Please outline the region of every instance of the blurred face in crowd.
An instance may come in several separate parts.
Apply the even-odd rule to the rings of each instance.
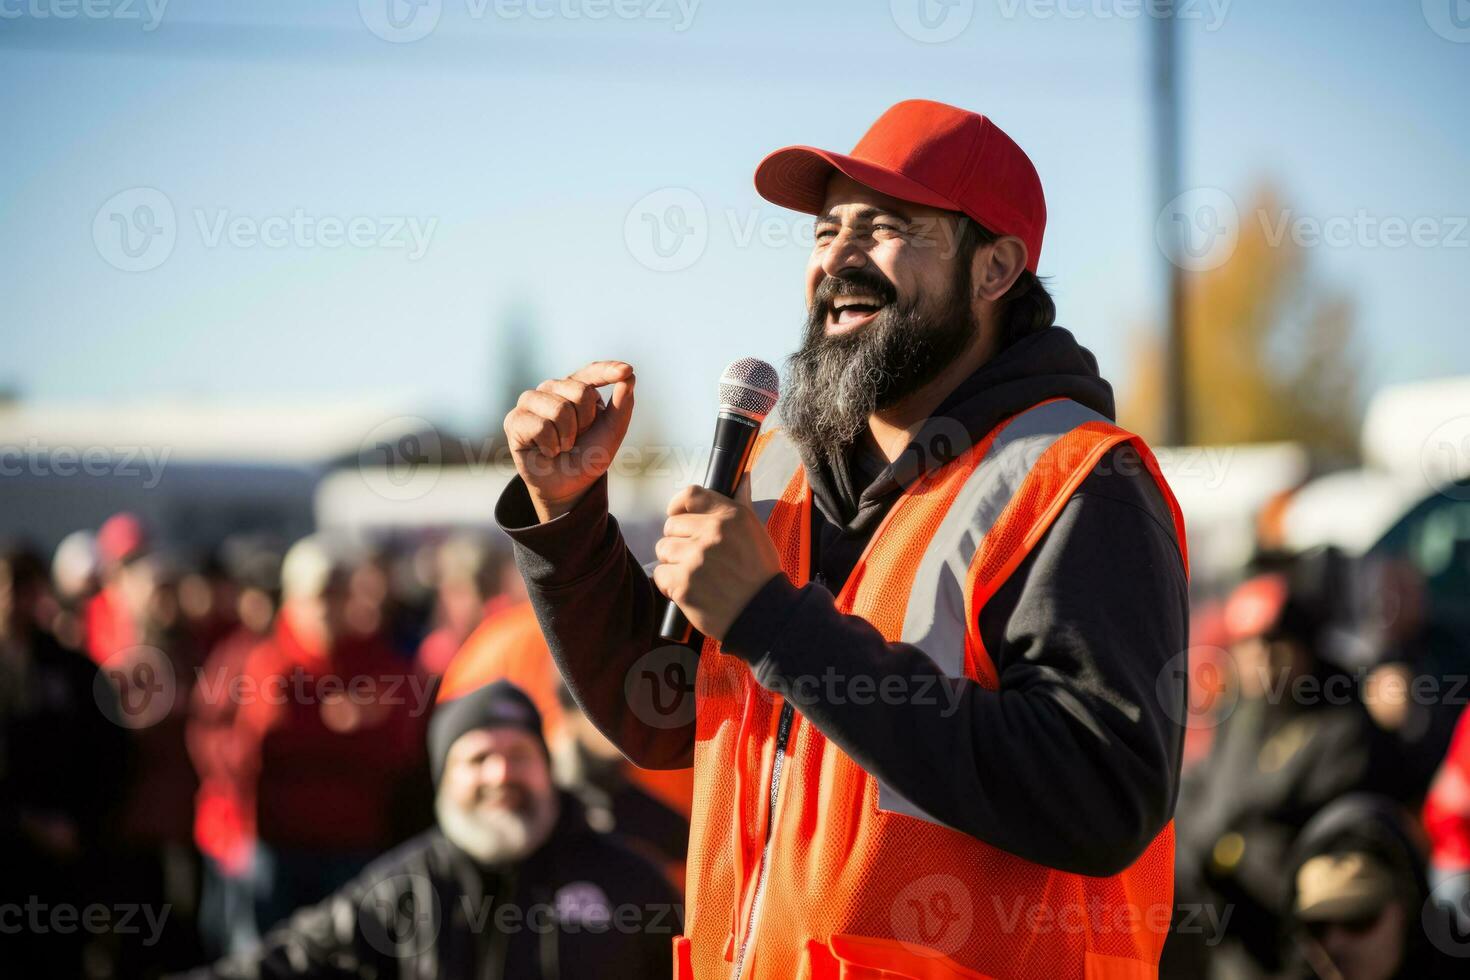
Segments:
[[[145,622],[150,616],[160,579],[159,568],[155,562],[144,556],[127,561],[116,570],[113,578],[128,612],[136,622]]]
[[[514,727],[469,731],[454,742],[447,756],[435,807],[440,827],[451,841],[481,863],[491,864],[519,860],[537,849],[549,836],[559,812],[548,761],[537,738]]]
[[[960,246],[968,219],[961,214],[907,202],[878,193],[839,173],[830,179],[823,214],[816,219],[814,244],[806,275],[807,320],[802,347],[791,357],[781,412],[786,430],[802,449],[826,456],[845,451],[864,429],[871,414],[901,403],[980,345],[978,364],[988,358],[995,345],[994,333],[981,330],[999,299],[1024,269],[1024,248],[1012,237],[971,250]]]
[[[1400,902],[1391,902],[1376,915],[1349,922],[1312,923],[1310,932],[1345,980],[1389,980],[1397,974],[1404,955],[1404,938],[1406,930],[1406,914]]]
[[[289,600],[292,625],[308,643],[328,648],[345,630],[347,604],[350,596],[346,574],[339,571],[332,574],[318,593],[292,596]]]
[[[1245,699],[1261,698],[1269,693],[1284,691],[1291,682],[1309,671],[1311,664],[1310,658],[1303,646],[1293,640],[1281,639],[1270,640],[1254,637],[1233,643],[1230,650],[1234,664],[1241,697]]]

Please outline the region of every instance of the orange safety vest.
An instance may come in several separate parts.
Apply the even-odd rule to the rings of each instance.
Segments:
[[[1128,869],[1110,877],[1089,877],[1034,864],[944,825],[861,768],[797,713],[790,717],[783,754],[776,753],[782,699],[758,685],[744,661],[706,640],[696,676],[695,788],[688,862],[686,934],[674,941],[677,980],[854,980],[883,977],[922,980],[1133,980],[1154,976],[1172,908],[1174,833],[1171,821]],[[1012,417],[958,457],[910,486],[892,506],[836,598],[837,609],[869,620],[889,641],[917,645],[947,673],[997,689],[998,676],[978,634],[979,611],[1046,532],[1073,493],[1110,447],[1132,441],[1172,510],[1182,560],[1186,560],[1182,514],[1143,441],[1075,402],[1054,398]],[[764,435],[749,475],[752,497],[794,585],[808,582],[811,493],[793,445],[777,432]],[[1087,800],[1077,800],[1078,819],[1085,819]]]

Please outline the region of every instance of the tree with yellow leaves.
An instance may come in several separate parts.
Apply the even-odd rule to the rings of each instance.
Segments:
[[[1185,272],[1186,379],[1191,443],[1230,444],[1290,440],[1302,443],[1325,461],[1344,462],[1355,457],[1361,407],[1352,303],[1344,296],[1325,289],[1310,278],[1306,252],[1291,233],[1282,233],[1291,217],[1272,188],[1265,185],[1254,194],[1252,206],[1240,213],[1236,248],[1224,263],[1201,272]],[[1119,412],[1123,425],[1157,438],[1163,417],[1163,350],[1159,335],[1135,338],[1129,389]]]

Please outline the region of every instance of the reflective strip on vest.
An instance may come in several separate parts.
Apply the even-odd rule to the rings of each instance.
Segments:
[[[1000,431],[959,492],[926,549],[916,574],[902,630],[902,641],[920,648],[950,677],[966,676],[965,641],[967,629],[964,586],[975,552],[1042,455],[1064,434],[1089,421],[1109,421],[1103,416],[1069,399],[1041,404],[1015,417]],[[879,780],[879,808],[946,825]]]
[[[754,451],[755,457],[750,470],[751,496],[754,509],[764,525],[769,519],[772,511],[792,480],[801,464],[799,453],[794,443],[779,430],[771,430],[761,436]]]

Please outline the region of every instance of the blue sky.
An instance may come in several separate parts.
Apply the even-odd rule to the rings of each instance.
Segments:
[[[1163,296],[1146,92],[1149,23],[1129,0],[964,0],[925,9],[955,37],[926,41],[911,0],[788,3],[754,0],[428,0],[434,29],[416,41],[384,41],[383,1],[168,0],[153,30],[146,0],[82,0],[0,0],[1,263],[0,380],[41,401],[209,398],[224,401],[371,399],[469,427],[486,425],[497,396],[497,326],[514,307],[531,311],[537,364],[559,375],[594,357],[623,357],[639,367],[640,429],[692,445],[707,439],[716,375],[727,361],[750,353],[778,363],[792,348],[801,323],[805,219],[760,201],[751,171],[765,151],[796,141],[846,150],[889,103],[928,97],[989,113],[1033,156],[1047,191],[1050,219],[1040,273],[1051,278],[1062,321],[1095,350],[1113,381],[1126,386],[1129,333],[1158,324]],[[1311,274],[1355,297],[1370,385],[1470,371],[1470,233],[1453,220],[1470,214],[1470,133],[1465,110],[1470,54],[1470,4],[1462,0],[1201,0],[1181,27],[1186,188],[1219,188],[1242,204],[1261,179],[1274,180],[1297,216],[1433,219],[1432,244],[1391,248],[1354,242],[1310,248]],[[172,213],[172,246],[134,258],[118,251],[122,222],[164,219],[140,187],[161,193]],[[645,219],[678,202],[703,249],[662,258],[650,248]]]

